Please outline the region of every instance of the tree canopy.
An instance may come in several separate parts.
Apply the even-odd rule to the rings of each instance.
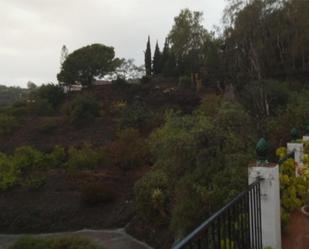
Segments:
[[[187,71],[191,72],[198,71],[200,64],[203,59],[202,57],[203,53],[201,53],[202,50],[209,37],[207,30],[202,25],[203,16],[202,12],[193,11],[193,12],[188,9],[183,9],[178,16],[174,18],[174,24],[168,36],[168,40],[171,46],[171,49],[175,56],[176,60],[180,73],[183,73]]]
[[[120,65],[121,61],[115,57],[114,47],[108,47],[102,44],[93,44],[81,48],[68,55],[64,62],[63,62],[61,71],[57,76],[59,82],[68,85],[79,83],[85,86],[91,86],[96,77],[100,78],[109,73],[115,70],[116,67]]]

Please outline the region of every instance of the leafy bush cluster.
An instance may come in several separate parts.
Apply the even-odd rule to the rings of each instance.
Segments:
[[[253,145],[256,140],[252,135],[252,123],[250,117],[237,103],[228,102],[218,103],[217,112],[208,114],[198,111],[192,115],[184,115],[173,112],[167,114],[165,125],[154,132],[150,138],[150,148],[155,161],[154,170],[135,184],[135,196],[138,213],[145,221],[152,222],[155,216],[159,223],[165,221],[177,235],[182,235],[236,195],[247,184],[247,166],[249,161],[253,156]]]
[[[140,215],[146,220],[154,224],[160,224],[165,222],[167,218],[168,212],[168,194],[169,188],[168,190],[169,185],[168,178],[165,172],[157,170],[146,175],[141,180],[137,182],[135,187],[136,205],[137,210]]]
[[[60,85],[46,84],[48,85],[43,85],[40,87],[36,87],[31,90],[28,101],[28,107],[29,113],[33,115],[34,114],[40,116],[49,116],[54,115],[57,111],[59,106],[63,103],[64,99],[64,94],[63,90]]]
[[[114,142],[105,147],[100,147],[96,148],[88,144],[84,144],[80,146],[73,146],[66,149],[60,146],[55,146],[52,151],[48,153],[44,153],[30,146],[18,147],[12,155],[7,155],[0,152],[0,190],[5,190],[16,185],[22,186],[31,189],[36,189],[40,187],[45,183],[48,169],[66,169],[70,171],[89,169],[95,169],[100,166],[108,165],[112,167],[114,166],[124,170],[129,170],[136,167],[142,166],[149,161],[149,154],[147,144],[136,129],[127,129],[121,131]]]
[[[29,237],[24,237],[20,239],[13,245],[8,248],[11,249],[75,249],[79,248],[86,249],[100,249],[98,248],[104,249],[100,247],[99,247],[93,242],[88,239],[81,237],[74,236],[58,237],[35,237],[27,236]]]
[[[137,130],[132,128],[128,128],[120,131],[117,135],[115,141],[110,144],[106,149],[107,154],[109,157],[112,164],[122,169],[126,170],[138,167],[143,165],[147,160],[149,156],[148,147],[144,139]]]
[[[27,188],[34,189],[41,187],[44,184],[46,175],[45,173],[46,169],[58,167],[62,165],[65,159],[65,155],[64,148],[56,146],[51,153],[43,153],[29,146],[25,146],[16,149],[13,155],[6,155],[2,153],[0,155],[0,190],[5,190],[11,187],[16,185],[20,185]]]
[[[70,149],[67,157],[64,147],[57,146],[49,153],[44,153],[29,146],[25,147],[21,147],[16,149],[13,155],[6,155],[2,153],[0,155],[0,190],[5,190],[13,186],[18,185],[31,189],[36,189],[40,187],[45,183],[46,177],[46,170],[53,168],[62,168],[66,166],[71,169],[74,168],[93,167],[97,165],[97,155],[94,155],[95,152],[88,147],[85,147],[80,150],[73,148]]]
[[[305,168],[300,176],[296,177],[296,162],[292,159],[287,159],[280,167],[280,184],[281,206],[281,220],[284,227],[288,224],[290,215],[293,211],[302,206],[305,198],[308,193],[309,187],[309,173]],[[281,158],[285,158],[287,153],[285,148],[279,148],[277,151],[277,155]]]
[[[66,164],[67,168],[71,170],[82,169],[93,169],[97,167],[101,163],[104,158],[104,155],[102,150],[93,148],[93,147],[87,144],[85,144],[80,147],[70,147],[68,150],[68,160]]]
[[[54,110],[61,105],[64,99],[64,93],[62,87],[58,85],[48,84],[47,85],[43,85],[36,90],[34,94],[39,99],[43,99],[47,101],[47,102],[51,107]]]
[[[141,103],[136,102],[134,104],[126,106],[122,111],[120,115],[120,120],[119,120],[121,129],[122,128],[133,128],[142,129],[146,127],[151,123],[152,113],[149,109],[148,111],[145,106]]]
[[[71,123],[75,125],[82,125],[88,123],[93,120],[100,115],[100,106],[98,101],[93,98],[84,96],[79,96],[75,98],[68,104],[66,112],[68,116]]]
[[[0,136],[7,135],[8,135],[14,132],[20,125],[19,121],[12,115],[2,114],[0,114]]]

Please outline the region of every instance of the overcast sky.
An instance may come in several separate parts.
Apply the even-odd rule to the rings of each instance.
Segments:
[[[193,10],[204,11],[205,26],[209,29],[220,23],[226,0],[0,0],[0,84],[25,86],[28,81],[32,81],[38,84],[49,82],[56,82],[56,75],[59,70],[61,46],[65,44],[71,52],[80,47],[94,43],[102,43],[106,45],[115,47],[116,55],[123,58],[133,58],[138,66],[143,63],[143,52],[148,34],[151,36],[152,46],[158,38],[161,47],[173,23],[173,18],[179,14],[180,10],[187,7]]]

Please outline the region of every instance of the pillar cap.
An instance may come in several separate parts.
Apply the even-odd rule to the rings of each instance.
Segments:
[[[258,162],[262,163],[262,162],[266,163],[267,162],[267,158],[269,147],[269,145],[265,138],[261,138],[258,142],[256,146],[256,153]]]

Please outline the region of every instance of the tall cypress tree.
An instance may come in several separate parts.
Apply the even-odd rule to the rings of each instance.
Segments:
[[[147,47],[146,46],[145,57],[145,62],[146,76],[151,76],[152,68],[152,60],[151,51],[150,36],[148,36]]]
[[[155,50],[153,60],[153,74],[156,75],[162,72],[162,56],[158,43],[158,41],[157,41]]]

